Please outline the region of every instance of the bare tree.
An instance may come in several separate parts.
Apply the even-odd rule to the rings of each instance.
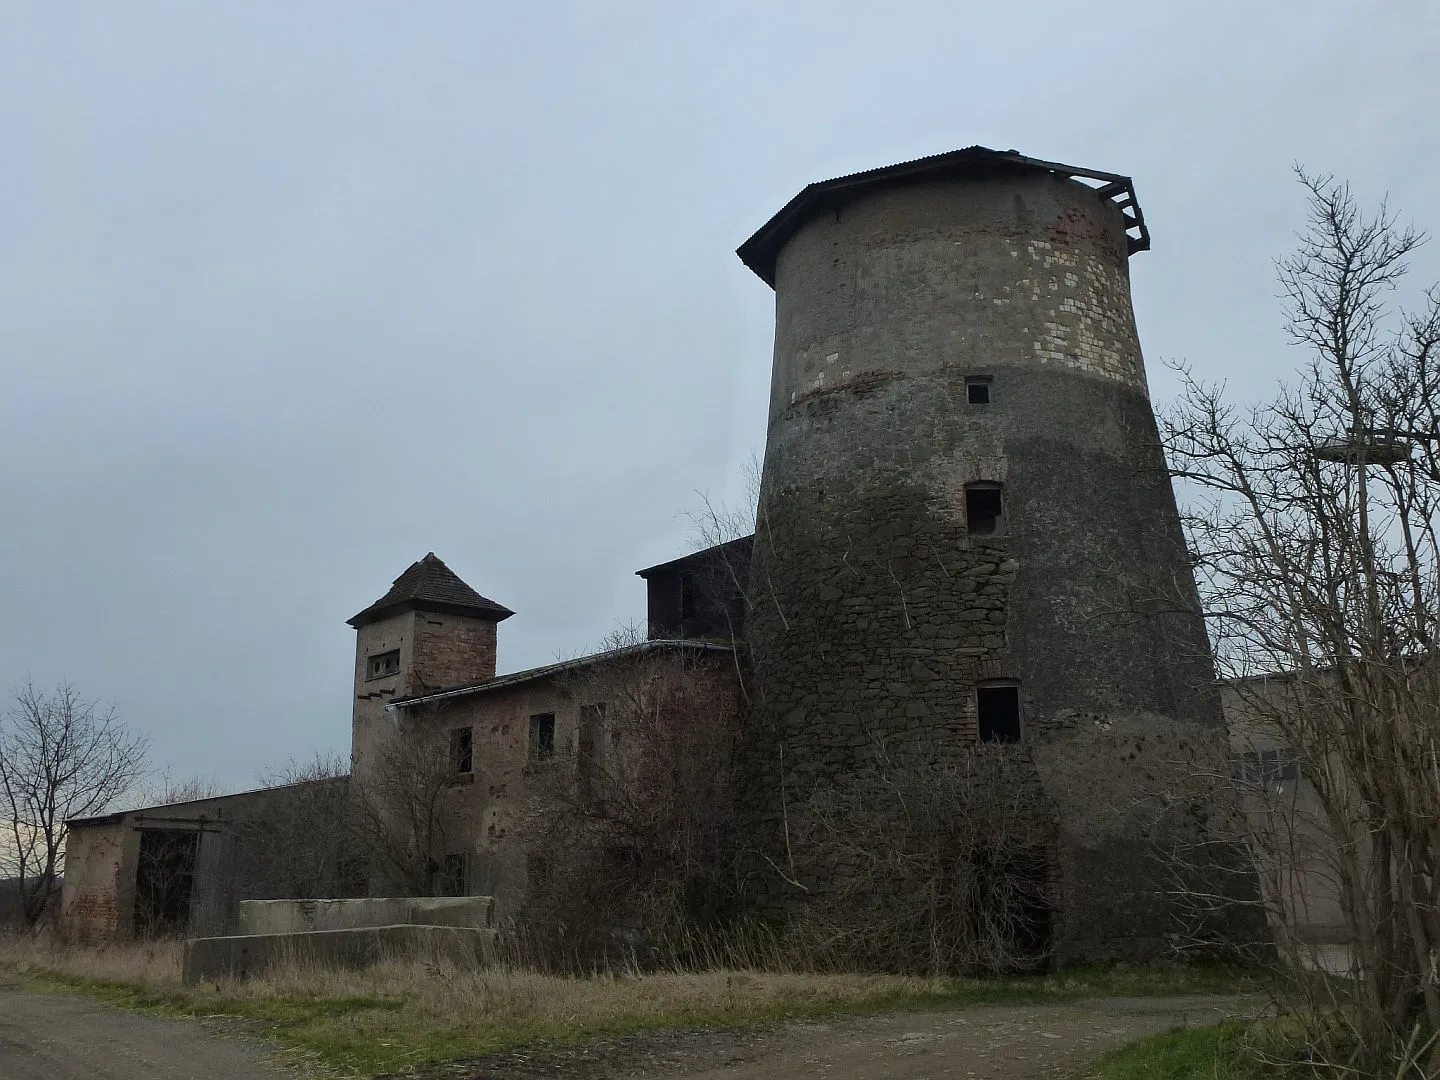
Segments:
[[[317,753],[309,759],[292,759],[284,766],[263,770],[257,779],[276,794],[272,800],[257,800],[260,810],[241,826],[247,842],[257,852],[257,875],[266,891],[287,898],[316,898],[364,895],[369,855],[357,823],[355,802],[350,791],[349,762],[338,754]]]
[[[940,763],[924,752],[895,753],[878,741],[867,763],[835,783],[819,789],[807,803],[802,834],[796,836],[818,862],[831,867],[826,888],[812,897],[792,923],[790,950],[816,964],[854,970],[928,971],[934,975],[992,973],[1031,969],[1044,960],[1048,945],[1057,831],[1023,747],[979,743],[960,756]]]
[[[1440,669],[1435,640],[1440,620],[1440,385],[1440,288],[1430,288],[1414,313],[1397,310],[1389,301],[1423,235],[1400,225],[1384,204],[1368,215],[1342,182],[1299,172],[1309,200],[1309,221],[1295,252],[1278,263],[1291,340],[1309,353],[1298,382],[1267,403],[1243,410],[1185,372],[1185,395],[1163,422],[1170,464],[1188,500],[1186,523],[1219,666],[1234,708],[1254,737],[1241,776],[1247,795],[1244,822],[1285,955],[1296,965],[1341,967],[1347,976],[1344,1000],[1330,997],[1332,981],[1304,979],[1316,1023],[1312,1055],[1351,1077],[1440,1076]],[[1308,952],[1292,921],[1298,902],[1325,894],[1349,940],[1349,954]]]
[[[194,776],[184,780],[177,780],[167,772],[161,775],[158,781],[141,789],[134,801],[144,806],[170,805],[219,797],[222,793],[213,777]]]
[[[395,710],[389,729],[377,740],[368,756],[355,760],[350,782],[350,819],[354,833],[373,862],[372,870],[387,889],[410,895],[428,895],[434,891],[439,858],[446,852],[447,804],[455,778],[437,709],[419,706]]]
[[[605,643],[613,658],[577,670],[561,687],[578,708],[579,722],[574,749],[534,772],[526,824],[535,851],[544,853],[525,903],[523,921],[535,930],[535,938],[561,941],[571,957],[589,958],[616,945],[672,948],[692,933],[712,926],[725,915],[735,891],[728,850],[734,757],[740,710],[728,653],[700,646],[647,650],[634,630],[617,634]]]
[[[13,707],[0,718],[0,812],[5,818],[7,844],[0,846],[0,871],[18,881],[24,920],[31,926],[40,921],[53,904],[63,871],[68,820],[105,812],[140,780],[146,770],[147,739],[127,730],[114,712],[82,697],[72,685],[63,682],[48,693],[28,684],[14,694]]]

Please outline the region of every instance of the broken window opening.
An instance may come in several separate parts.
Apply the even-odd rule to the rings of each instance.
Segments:
[[[473,727],[465,727],[451,730],[450,737],[449,757],[452,773],[459,775],[473,773]]]
[[[995,483],[975,483],[966,486],[966,506],[967,528],[971,536],[996,537],[1005,535],[1007,528],[1004,512],[1002,485]]]
[[[442,860],[439,885],[439,895],[456,897],[469,895],[469,857],[467,853],[452,853],[444,856]]]
[[[396,649],[368,657],[367,679],[374,679],[386,677],[398,673],[400,666],[400,651]]]
[[[554,758],[555,714],[543,713],[530,716],[529,733],[530,757],[533,763]]]
[[[1019,687],[1017,682],[982,684],[976,687],[976,700],[979,737],[982,742],[1017,743],[1021,741],[1021,725]]]
[[[1300,777],[1299,754],[1295,749],[1279,748],[1259,751],[1244,752],[1241,756],[1241,774],[1245,782],[1257,785],[1298,781]]]
[[[991,403],[991,379],[976,377],[966,379],[967,403],[973,405],[985,405]]]
[[[195,865],[200,833],[194,830],[173,830],[143,829],[141,833],[134,910],[135,932],[142,937],[176,936],[185,933],[189,924]]]

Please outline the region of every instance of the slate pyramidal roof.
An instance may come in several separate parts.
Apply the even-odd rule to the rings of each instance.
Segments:
[[[488,619],[497,623],[514,614],[511,610],[480,595],[461,579],[431,551],[425,557],[409,566],[393,583],[389,591],[377,601],[348,620],[348,625],[357,628],[404,611],[419,610]]]

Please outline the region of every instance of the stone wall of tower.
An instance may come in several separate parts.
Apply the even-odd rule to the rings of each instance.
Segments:
[[[975,742],[976,682],[1002,678],[1020,683],[1025,747],[1058,825],[1055,946],[1061,961],[1158,952],[1175,922],[1161,882],[1169,868],[1146,853],[1203,819],[1157,823],[1153,791],[1185,789],[1178,760],[1215,751],[1223,732],[1218,699],[1172,492],[1163,468],[1130,301],[1126,241],[1120,211],[1084,185],[1041,172],[1017,170],[893,186],[816,215],[786,242],[776,264],[776,341],[769,427],[751,583],[750,651],[757,709],[743,755],[749,775],[741,818],[776,852],[812,790],[857,767],[877,738],[939,759]],[[1002,484],[1008,530],[1004,536],[970,536],[966,523],[966,484]],[[988,378],[989,404],[969,404],[965,381]],[[798,878],[825,874],[791,850]]]

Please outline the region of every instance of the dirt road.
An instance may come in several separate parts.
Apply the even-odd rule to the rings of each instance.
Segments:
[[[83,997],[32,993],[0,980],[0,1077],[4,1080],[293,1080],[290,1075],[265,1062],[267,1049],[245,1039],[219,1037],[217,1026],[203,1021],[165,1020],[117,1010]]]
[[[1181,1027],[1214,1024],[1230,1017],[1256,1015],[1265,1003],[1253,998],[1195,996],[1156,998],[1113,998],[1046,1006],[990,1006],[951,1011],[841,1019],[826,1023],[799,1024],[761,1032],[655,1032],[565,1049],[518,1052],[470,1064],[450,1066],[429,1075],[464,1080],[614,1080],[644,1076],[650,1080],[776,1080],[825,1077],[829,1080],[1069,1080],[1105,1050],[1137,1038]]]
[[[1062,1005],[993,1007],[856,1018],[737,1031],[652,1032],[573,1047],[520,1051],[476,1062],[444,1066],[426,1075],[451,1080],[608,1080],[641,1076],[654,1080],[780,1080],[823,1077],[832,1080],[1067,1080],[1102,1051],[1138,1037],[1177,1027],[1212,1024],[1232,1016],[1255,1015],[1264,1004],[1257,999],[1197,996],[1093,1000]],[[114,1009],[82,997],[32,993],[0,981],[0,1077],[4,1080],[294,1080],[293,1076],[268,1060],[271,1050],[236,1035],[220,1021],[165,1020]]]

